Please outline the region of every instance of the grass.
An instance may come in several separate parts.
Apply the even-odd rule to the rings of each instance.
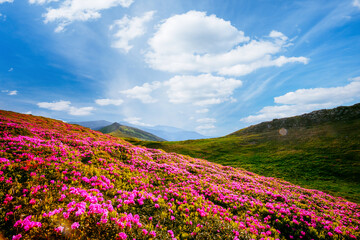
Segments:
[[[132,145],[124,140],[85,128],[50,119],[0,110],[0,239],[34,239],[38,240],[47,239],[179,239],[240,240],[259,239],[348,239],[360,239],[360,205],[314,190],[305,189],[276,178],[265,177],[237,168],[227,167],[200,159]],[[266,149],[275,148],[277,135],[246,135],[241,134],[218,139],[188,142],[192,147],[197,146],[197,152],[205,148],[217,158],[231,162],[227,152],[241,152],[242,145],[247,151],[249,163],[261,162],[262,157],[251,155],[252,148],[259,148],[264,155]],[[284,146],[286,138],[279,138]],[[311,155],[305,157],[303,161],[309,160]],[[315,136],[326,136],[316,132]]]
[[[260,133],[247,133],[239,132],[235,134],[219,138],[173,142],[151,142],[128,139],[134,144],[187,155],[198,158],[202,158],[220,164],[244,169],[261,175],[280,178],[307,188],[317,189],[334,195],[343,197],[351,201],[359,203],[360,199],[360,120],[353,120],[344,122],[330,123],[317,126],[288,129],[287,136],[281,136],[276,130]]]
[[[114,123],[101,129],[99,131],[116,137],[123,138],[133,138],[142,140],[157,141],[163,141],[165,140],[145,131],[135,128],[119,124],[120,123]]]

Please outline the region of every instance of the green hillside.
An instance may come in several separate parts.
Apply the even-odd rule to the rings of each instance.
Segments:
[[[121,139],[82,127],[52,119],[0,110],[0,239],[25,240],[91,240],[107,239],[127,240],[131,239],[168,240],[173,239],[186,240],[258,240],[317,239],[322,240],[341,239],[348,240],[360,238],[360,205],[316,190],[305,189],[280,179],[264,177],[238,168],[227,167],[204,160],[158,150],[135,146]]]
[[[340,107],[335,109],[318,111],[295,117],[275,120],[246,128],[224,137],[211,139],[193,140],[178,142],[152,142],[132,141],[132,143],[149,147],[162,149],[166,151],[184,154],[194,157],[201,158],[214,162],[235,167],[239,167],[266,176],[277,177],[308,188],[318,189],[335,195],[344,197],[352,201],[360,202],[360,103],[350,107]],[[279,135],[279,130],[283,128],[287,130],[287,135]]]
[[[103,133],[109,134],[116,137],[125,138],[134,138],[147,141],[165,141],[165,140],[152,134],[142,130],[136,128],[123,125],[120,124],[115,122],[115,123],[100,129],[99,131]]]

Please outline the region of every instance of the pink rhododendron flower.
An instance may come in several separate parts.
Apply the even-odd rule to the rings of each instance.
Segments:
[[[15,234],[12,238],[12,240],[18,240],[22,238],[22,235],[20,234],[16,235]]]
[[[56,230],[54,231],[59,232],[63,232],[64,227],[62,226],[60,226],[54,229]]]
[[[78,222],[74,222],[71,226],[72,229],[75,229],[79,227],[80,225]]]
[[[127,236],[124,232],[120,232],[122,233],[119,233],[119,236],[121,240],[125,240],[127,237]]]

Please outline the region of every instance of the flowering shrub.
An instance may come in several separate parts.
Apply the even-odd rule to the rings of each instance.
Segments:
[[[249,172],[163,151],[134,146],[122,140],[84,128],[45,118],[0,111],[0,236],[10,239],[360,239],[360,206],[340,198],[336,198],[319,191],[305,189],[278,179],[263,177]]]

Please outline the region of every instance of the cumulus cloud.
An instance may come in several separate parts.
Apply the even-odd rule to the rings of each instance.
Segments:
[[[137,99],[144,103],[154,103],[158,101],[150,95],[152,92],[152,91],[161,87],[161,83],[157,81],[154,82],[150,83],[146,83],[141,86],[136,86],[133,88],[126,90],[120,91],[120,93],[124,94],[126,97],[134,99]]]
[[[127,117],[129,118],[125,118],[124,121],[129,123],[132,124],[140,126],[148,127],[152,127],[154,125],[144,123],[141,121],[142,119],[138,117]]]
[[[353,6],[358,7],[360,10],[360,0],[353,0]]]
[[[110,30],[115,32],[113,35],[114,39],[112,43],[112,47],[121,49],[127,53],[133,46],[128,44],[130,41],[145,34],[146,30],[145,29],[145,24],[153,19],[154,11],[150,11],[145,13],[142,17],[136,17],[130,18],[127,16],[125,16],[121,19],[114,21],[114,24],[110,26]]]
[[[192,103],[199,106],[203,106],[207,105],[218,104],[230,100],[234,90],[242,85],[242,81],[231,78],[226,78],[222,77],[214,76],[210,74],[204,74],[197,76],[176,76],[165,82],[164,86],[168,87],[167,93],[170,102],[175,103]]]
[[[187,13],[173,16],[167,19],[159,26],[158,30],[155,34],[149,41],[150,51],[146,53],[146,61],[152,68],[164,71],[176,73],[192,72],[211,73],[217,73],[223,75],[239,76],[248,74],[260,68],[274,66],[280,67],[287,63],[298,62],[306,64],[309,60],[304,57],[292,57],[278,56],[283,50],[291,44],[287,37],[279,31],[273,31],[267,36],[260,40],[252,40],[237,29],[228,21],[218,18],[214,15],[207,16],[205,12],[189,11]]]
[[[5,2],[12,3],[14,1],[12,0],[0,0],[0,4],[5,3]]]
[[[123,102],[123,100],[121,99],[98,99],[94,101],[97,102],[95,103],[101,106],[113,105],[118,106],[122,104]]]
[[[92,19],[97,19],[101,17],[101,11],[107,9],[118,6],[129,7],[133,2],[133,0],[78,0],[64,0],[58,8],[48,8],[46,13],[44,15],[45,19],[45,23],[52,22],[57,22],[58,26],[55,30],[56,32],[60,32],[64,30],[67,25],[74,21],[86,21]],[[35,3],[45,3],[49,2],[49,0],[31,0]]]
[[[86,107],[78,108],[71,106],[71,102],[70,101],[66,101],[60,100],[61,101],[53,102],[43,102],[37,103],[38,107],[55,111],[64,111],[68,112],[68,114],[76,116],[80,116],[89,115],[95,110],[93,107]]]
[[[282,118],[297,115],[324,108],[332,108],[344,104],[352,102],[360,99],[360,78],[353,78],[352,82],[344,86],[327,88],[300,89],[294,92],[290,92],[278,97],[274,97],[274,102],[283,105],[271,106],[267,106],[261,109],[256,115],[252,115],[241,119],[242,122],[255,123],[263,121],[271,120],[275,118]]]

